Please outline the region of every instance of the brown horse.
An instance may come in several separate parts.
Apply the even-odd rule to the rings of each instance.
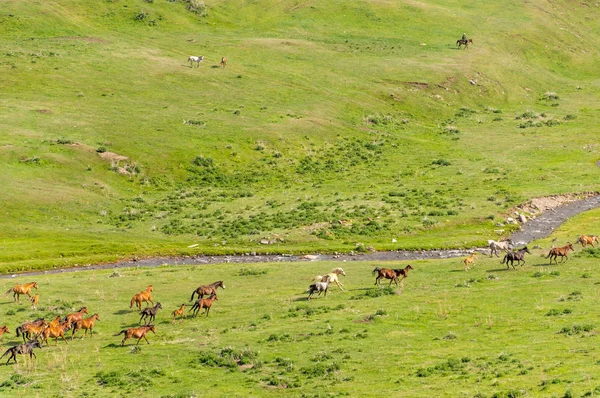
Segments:
[[[152,298],[151,294],[153,290],[152,285],[149,285],[145,290],[133,296],[130,302],[130,307],[131,309],[135,301],[135,303],[139,310],[141,310],[142,305],[142,302],[146,302],[147,306],[149,306],[149,302],[153,304]]]
[[[221,61],[220,63],[221,67],[225,68],[227,63],[227,61],[226,57],[222,57]]]
[[[213,293],[209,298],[203,299],[201,298],[196,301],[190,310],[191,311],[189,312],[194,311],[193,318],[197,317],[198,312],[203,308],[207,309],[205,311],[207,318],[212,305],[215,300],[218,300],[216,293]]]
[[[6,292],[6,296],[7,295],[12,292],[14,293],[13,296],[15,302],[20,302],[19,296],[23,294],[26,294],[31,298],[30,292],[32,288],[38,289],[38,287],[37,282],[31,282],[24,285],[18,285],[10,289]]]
[[[193,291],[190,301],[194,301],[194,295],[196,295],[196,293],[201,300],[206,294],[208,296],[213,294],[217,295],[217,290],[220,286],[222,289],[226,289],[223,283],[223,281],[218,281],[211,284],[199,286],[196,290]]]
[[[143,322],[142,321],[142,320],[146,320],[145,324],[149,324],[154,321],[157,313],[159,309],[162,309],[162,306],[160,302],[156,302],[158,303],[153,307],[149,307],[145,308],[141,311],[141,317],[139,323]]]
[[[185,317],[184,312],[185,304],[182,304],[179,309],[172,311],[173,319],[175,322],[176,317],[179,316],[181,320],[182,319]]]
[[[35,310],[37,309],[37,305],[39,301],[39,294],[35,294],[34,296],[30,298],[30,300],[32,303],[32,309]]]
[[[10,333],[10,332],[7,326],[5,325],[1,327],[0,328],[0,338],[2,338],[2,336],[6,333]]]
[[[70,327],[70,323],[67,321],[65,321],[56,326],[49,326],[44,329],[41,333],[40,337],[42,338],[41,340],[42,344],[45,340],[47,346],[49,345],[48,338],[53,336],[55,339],[56,345],[58,345],[58,338],[61,337],[68,345],[68,342],[65,337],[65,330],[68,330]]]
[[[377,267],[373,270],[373,274],[377,273],[378,275],[375,282],[375,285],[380,285],[380,278],[390,279],[390,287],[392,282],[395,282],[398,287],[398,278],[402,275],[401,284],[408,274],[408,271],[413,269],[411,265],[407,265],[404,269],[393,269],[381,268]]]
[[[16,336],[18,337],[22,334],[24,342],[35,336],[39,336],[44,329],[49,325],[43,318],[39,318],[35,320],[36,321],[23,323],[23,324],[16,328]]]
[[[133,337],[138,339],[136,346],[137,346],[143,337],[149,345],[149,341],[147,340],[146,335],[149,331],[155,332],[155,326],[151,324],[135,328],[130,328],[123,330],[119,333],[113,336],[119,336],[120,334],[124,334],[124,337],[120,346],[124,346],[124,342],[128,339]]]
[[[588,245],[592,245],[590,246],[595,247],[593,243],[595,243],[593,242],[599,243],[598,236],[594,235],[583,235],[579,237],[577,242],[575,243],[581,243],[582,247],[586,247]]]
[[[473,252],[470,256],[471,257],[466,258],[463,260],[464,266],[464,270],[467,271],[470,269],[470,265],[474,267],[475,256],[479,254],[477,252]]]
[[[468,48],[468,45],[473,43],[473,40],[471,39],[464,40],[460,39],[456,42],[457,47],[460,49],[463,44],[465,47],[465,49]]]
[[[569,250],[574,251],[573,245],[570,243],[565,246],[559,248],[553,247],[546,258],[550,258],[550,263],[551,265],[553,259],[558,265],[557,258],[559,255],[561,258],[561,263],[568,260],[568,254]]]
[[[83,329],[85,334],[82,336],[82,340],[87,334],[87,331],[90,330],[90,336],[92,336],[93,332],[94,323],[99,319],[99,315],[96,313],[87,318],[79,320],[74,323],[71,340],[73,340],[75,334],[78,330]]]
[[[69,326],[69,327],[74,323],[83,319],[83,314],[87,314],[88,310],[86,306],[84,306],[77,312],[66,315],[64,319],[65,322],[68,322]]]

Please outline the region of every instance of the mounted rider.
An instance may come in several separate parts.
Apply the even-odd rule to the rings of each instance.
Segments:
[[[464,44],[465,43],[467,42],[467,38],[466,33],[463,33],[462,36],[461,40]]]

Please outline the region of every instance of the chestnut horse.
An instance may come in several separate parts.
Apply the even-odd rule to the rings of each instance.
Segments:
[[[574,251],[573,245],[570,243],[565,246],[559,248],[553,247],[545,258],[550,258],[550,263],[551,265],[553,258],[556,264],[558,264],[557,259],[558,256],[562,257],[561,258],[561,263],[568,260],[568,254],[569,250]]]
[[[83,329],[85,334],[82,336],[82,340],[87,334],[88,329],[91,337],[93,333],[93,329],[95,321],[99,320],[99,315],[96,313],[87,318],[79,320],[74,323],[73,327],[72,336],[71,340],[73,340],[75,334],[78,330]]]
[[[204,295],[208,295],[217,294],[217,290],[220,286],[222,289],[226,289],[225,288],[223,281],[218,281],[211,284],[199,286],[196,290],[193,291],[190,301],[194,301],[194,295],[196,295],[196,293],[201,300],[204,296]]]
[[[124,346],[125,341],[130,338],[135,337],[133,338],[138,338],[136,345],[137,346],[143,337],[149,345],[149,342],[146,337],[146,334],[150,331],[155,332],[155,325],[150,324],[135,328],[129,328],[120,332],[113,336],[118,336],[124,333],[124,337],[120,346]]]
[[[49,345],[48,340],[49,337],[54,337],[55,339],[56,345],[58,345],[58,338],[61,337],[68,345],[68,342],[65,337],[65,333],[64,332],[70,328],[70,323],[67,321],[65,321],[56,326],[50,326],[50,325],[43,330],[40,335],[42,343],[45,341],[47,346]]]
[[[466,258],[463,260],[464,266],[464,270],[467,271],[470,269],[469,265],[473,266],[474,267],[475,256],[479,254],[477,252],[473,252],[470,256],[471,257]]]
[[[38,289],[38,287],[37,282],[31,282],[24,285],[18,285],[10,289],[6,292],[6,296],[7,295],[12,292],[14,293],[13,296],[15,302],[20,302],[19,296],[23,294],[26,294],[31,298],[30,292],[32,288]]]
[[[209,312],[212,305],[215,300],[218,300],[216,293],[212,293],[209,298],[203,299],[201,298],[197,300],[191,308],[189,312],[194,311],[193,318],[197,317],[198,314],[201,309],[204,308],[206,309],[206,316],[208,317]]]
[[[221,65],[221,67],[225,68],[227,63],[227,61],[226,57],[222,57],[220,65]]]
[[[146,302],[147,306],[149,306],[149,302],[153,303],[151,294],[153,290],[152,285],[149,285],[145,290],[133,296],[130,302],[130,308],[132,308],[134,301],[139,310],[141,310],[142,305],[142,302]]]
[[[30,298],[30,300],[32,303],[32,308],[33,310],[37,310],[37,305],[39,301],[39,294],[35,294],[34,296]]]
[[[176,317],[179,316],[181,320],[182,319],[185,317],[184,312],[185,304],[182,304],[179,309],[172,311],[173,319],[175,322]]]
[[[408,271],[413,269],[411,265],[407,265],[404,269],[392,269],[382,268],[376,267],[372,272],[373,274],[377,273],[378,275],[375,282],[375,285],[380,285],[380,278],[390,279],[390,287],[392,282],[395,282],[398,287],[398,278],[402,275],[401,284],[408,274]]]
[[[83,319],[83,313],[87,314],[88,310],[86,306],[84,306],[77,312],[66,315],[64,319],[65,322],[68,322],[69,326],[69,327],[74,323]]]
[[[598,236],[594,235],[583,235],[579,237],[577,242],[575,243],[581,243],[582,247],[586,247],[588,245],[592,245],[590,246],[595,247],[593,243],[595,243],[593,242],[599,243]]]
[[[47,322],[43,318],[39,318],[35,320],[36,321],[23,323],[23,324],[16,328],[16,336],[18,337],[22,334],[24,342],[27,342],[30,338],[35,336],[39,336],[44,329],[48,326]]]
[[[0,328],[0,338],[6,333],[10,333],[10,332],[7,326],[5,325],[1,327]]]

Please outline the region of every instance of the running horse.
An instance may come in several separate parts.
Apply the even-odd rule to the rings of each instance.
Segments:
[[[341,268],[337,268],[333,269],[329,274],[323,275],[319,275],[314,278],[313,277],[313,281],[318,282],[325,282],[327,278],[329,279],[329,283],[334,283],[344,292],[343,285],[339,280],[338,277],[340,275],[346,276],[346,275],[345,271]]]
[[[463,44],[466,47],[464,47],[465,49],[468,48],[468,45],[473,43],[473,40],[471,39],[464,40],[461,39],[457,40],[456,44],[459,50]]]
[[[568,260],[568,254],[569,250],[574,251],[573,245],[571,243],[559,248],[555,247],[551,248],[550,252],[549,253],[545,258],[550,258],[550,263],[551,265],[553,258],[555,262],[558,265],[557,258],[559,255],[561,258],[561,263]]]
[[[190,301],[194,301],[194,297],[197,293],[199,299],[201,299],[206,295],[208,296],[213,294],[217,295],[217,290],[220,286],[222,289],[226,289],[225,288],[223,281],[218,281],[208,285],[204,285],[200,286],[196,289],[192,293]]]
[[[7,295],[13,292],[13,297],[15,302],[20,302],[19,296],[23,294],[26,294],[31,298],[30,292],[32,288],[38,289],[38,287],[37,282],[31,282],[24,285],[19,285],[15,286],[7,291],[6,294]]]
[[[512,244],[512,240],[508,239],[506,239],[506,240],[498,242],[493,240],[488,240],[488,245],[490,249],[490,257],[493,257],[494,253],[497,257],[499,257],[498,252],[498,250],[503,250],[508,252]]]
[[[155,325],[151,324],[135,328],[129,328],[120,332],[113,336],[118,336],[124,333],[124,337],[121,343],[123,347],[126,340],[133,337],[138,338],[136,345],[137,346],[142,338],[146,340],[148,344],[150,344],[145,335],[150,331],[156,334]]]
[[[403,287],[403,280],[408,276],[408,271],[413,269],[412,265],[408,265],[403,269],[392,269],[382,268],[376,267],[372,272],[373,274],[377,273],[378,275],[376,278],[375,285],[380,285],[380,278],[390,279],[390,284],[387,286],[391,286],[391,282],[395,282],[398,288],[398,278],[402,275],[401,283]]]
[[[598,236],[594,235],[581,235],[576,243],[580,243],[584,249],[587,245],[592,245],[590,246],[595,247],[593,243],[595,243],[593,242],[599,243],[599,241]]]
[[[130,302],[130,308],[132,308],[134,301],[139,310],[141,310],[141,306],[142,302],[146,302],[147,306],[149,306],[149,302],[153,303],[151,294],[153,290],[152,285],[149,285],[145,290],[133,296]]]
[[[501,263],[502,264],[506,263],[507,267],[507,269],[511,269],[509,267],[509,261],[514,270],[515,269],[517,268],[514,266],[514,261],[517,261],[517,265],[521,265],[525,264],[525,260],[524,257],[525,253],[531,254],[527,247],[527,246],[524,247],[516,251],[512,251],[507,253],[503,259]],[[520,264],[522,260],[523,264]]]

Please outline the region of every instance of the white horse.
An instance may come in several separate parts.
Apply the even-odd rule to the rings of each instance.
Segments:
[[[307,292],[309,292],[309,297],[308,295],[307,300],[310,300],[312,295],[316,292],[318,292],[318,297],[322,292],[326,293],[324,295],[325,298],[326,296],[330,281],[328,276],[326,274],[325,279],[325,281],[321,282],[316,282],[310,285],[308,289],[307,288]]]
[[[336,284],[342,291],[344,291],[343,286],[343,284],[338,280],[338,276],[340,275],[347,276],[342,268],[336,268],[331,271],[331,273],[324,275],[319,275],[314,278],[313,277],[313,281],[321,282],[325,282],[326,278],[329,278],[329,282],[332,283],[332,282]]]
[[[204,57],[205,56],[191,56],[188,58],[188,62],[190,62],[192,69],[193,67],[193,63],[195,62],[197,63],[197,67],[199,67],[199,64],[203,61]]]
[[[508,239],[506,239],[506,240],[498,242],[497,242],[493,240],[488,240],[488,244],[490,249],[490,257],[493,257],[494,253],[497,257],[499,257],[498,252],[498,250],[502,250],[507,251],[511,248],[512,244],[512,240]]]

